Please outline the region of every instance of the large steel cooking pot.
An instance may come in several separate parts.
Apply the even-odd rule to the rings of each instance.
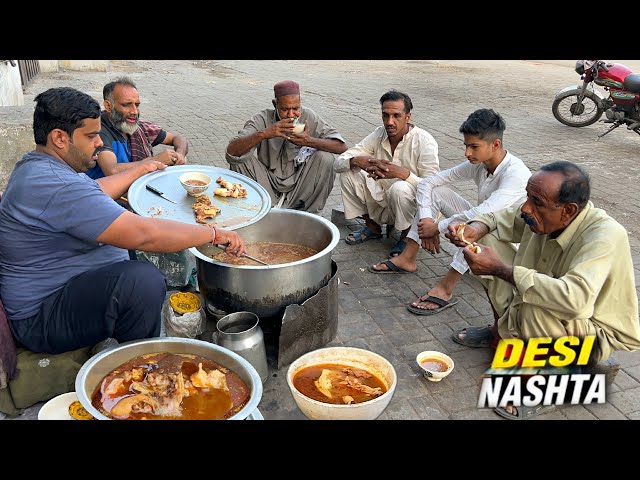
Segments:
[[[260,419],[262,414],[254,415],[261,400],[263,389],[262,381],[254,367],[246,360],[232,351],[218,345],[195,339],[171,337],[145,339],[123,343],[111,349],[96,354],[83,365],[76,376],[75,389],[78,399],[86,410],[97,419],[104,420],[110,420],[91,404],[91,397],[98,384],[108,373],[129,360],[145,354],[164,352],[179,354],[193,354],[208,358],[234,371],[247,385],[251,393],[248,403],[228,420]]]
[[[210,258],[220,251],[209,244],[189,249],[196,257],[199,289],[210,304],[225,312],[250,311],[261,317],[270,317],[282,315],[286,307],[293,304],[300,304],[315,294],[326,285],[332,274],[331,253],[339,242],[339,231],[333,223],[315,214],[289,209],[273,209],[256,223],[237,230],[245,242],[269,242],[286,243],[305,246],[318,251],[315,255],[298,261],[279,265],[264,266],[260,265],[232,265],[219,262]]]

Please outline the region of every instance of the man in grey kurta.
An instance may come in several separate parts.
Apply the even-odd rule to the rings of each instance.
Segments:
[[[299,85],[290,79],[274,84],[273,108],[262,110],[245,123],[244,128],[229,142],[225,157],[232,170],[249,177],[256,181],[270,193],[272,205],[315,213],[319,213],[324,207],[335,180],[334,162],[337,155],[347,150],[347,145],[343,137],[313,110],[301,106]],[[296,134],[294,127],[304,123],[304,130]]]

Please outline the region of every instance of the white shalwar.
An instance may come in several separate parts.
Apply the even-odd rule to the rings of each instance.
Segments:
[[[416,197],[418,206],[418,210],[407,236],[420,245],[421,241],[418,235],[418,221],[423,218],[431,218],[435,220],[441,212],[444,218],[437,223],[440,233],[445,234],[451,222],[466,222],[477,215],[494,212],[526,199],[526,186],[531,172],[521,159],[508,152],[492,174],[488,173],[482,163],[474,165],[468,161],[424,179],[418,184]],[[445,185],[472,179],[478,187],[478,204],[476,207]],[[464,258],[462,248],[458,248],[450,266],[463,275],[469,268]]]
[[[439,172],[438,145],[432,135],[419,127],[409,124],[412,128],[401,140],[392,154],[387,133],[383,125],[377,128],[360,142],[337,157],[335,164],[335,172],[340,173],[345,219],[351,219],[367,214],[377,224],[394,224],[396,229],[401,231],[409,228],[417,211],[416,196],[418,183],[422,179]],[[350,169],[350,159],[362,155],[386,160],[411,171],[410,175],[405,181],[395,178],[374,180],[364,171],[358,168]]]

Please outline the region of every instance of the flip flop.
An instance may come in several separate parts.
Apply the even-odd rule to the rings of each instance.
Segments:
[[[356,239],[354,240],[349,240],[349,234],[345,238],[345,242],[350,245],[353,245],[363,243],[369,240],[376,240],[384,238],[382,233],[375,234],[372,230],[365,226],[355,231],[350,234]]]
[[[506,409],[502,407],[495,407],[494,410],[497,414],[505,418],[512,420],[525,420],[533,418],[540,415],[552,411],[556,406],[552,404],[547,406],[543,405],[539,405],[534,407],[528,407],[523,405],[514,407],[517,409],[517,413],[518,414],[514,415],[506,411]]]
[[[495,338],[488,326],[483,327],[466,327],[457,331],[452,334],[452,340],[457,343],[468,347],[477,348],[491,348],[495,339]],[[460,332],[465,334],[465,339],[461,340],[459,337]]]
[[[380,263],[386,266],[390,270],[377,270],[372,267],[374,266],[368,266],[368,271],[377,274],[407,274],[414,273],[401,268],[392,263],[391,261],[387,260]]]
[[[460,301],[456,297],[452,297],[449,301],[433,296],[429,296],[425,299],[420,298],[420,301],[424,302],[428,301],[439,305],[439,307],[435,309],[425,309],[416,307],[410,304],[406,307],[409,311],[417,315],[421,315],[425,316],[432,315],[436,314],[458,303]]]
[[[391,249],[389,255],[390,259],[402,253],[404,250],[407,244],[404,240],[399,240]]]

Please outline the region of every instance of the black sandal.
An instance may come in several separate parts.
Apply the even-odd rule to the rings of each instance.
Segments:
[[[497,414],[505,418],[512,420],[525,420],[533,418],[540,415],[551,411],[555,409],[555,404],[549,405],[539,405],[532,407],[528,407],[523,405],[514,407],[518,410],[516,415],[507,412],[504,407],[495,407],[494,410]]]
[[[392,258],[396,256],[401,254],[404,250],[406,246],[406,242],[403,240],[399,240],[391,249],[389,254],[389,258]]]
[[[453,333],[452,336],[453,341],[464,346],[475,348],[491,348],[495,338],[490,328],[487,326],[485,327],[469,327],[463,328]],[[459,338],[459,333],[465,333],[465,338],[463,340]]]

